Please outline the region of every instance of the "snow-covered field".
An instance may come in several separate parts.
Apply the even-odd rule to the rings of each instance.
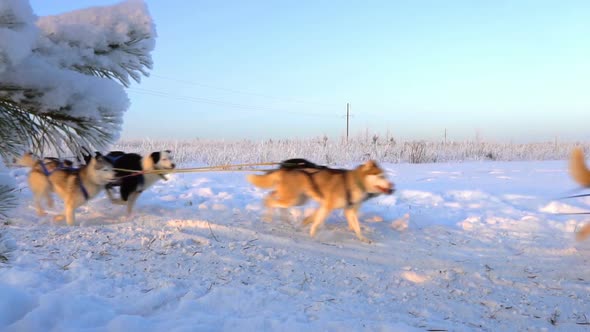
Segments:
[[[512,331],[537,330],[586,331],[590,328],[590,242],[574,242],[574,230],[586,221],[583,216],[562,216],[554,213],[590,210],[590,198],[557,200],[576,186],[568,176],[565,161],[507,162],[484,162],[424,164],[383,164],[399,190],[392,196],[384,196],[368,201],[362,210],[363,232],[374,243],[363,244],[348,230],[341,211],[331,216],[316,238],[309,238],[308,229],[299,224],[303,213],[309,213],[314,205],[292,209],[289,221],[261,222],[263,192],[247,183],[243,172],[180,173],[148,190],[140,197],[133,217],[124,217],[124,207],[111,205],[103,194],[78,211],[80,226],[69,227],[51,222],[52,216],[37,217],[32,207],[24,169],[14,170],[23,204],[11,221],[1,226],[0,259],[0,331],[414,331],[437,330],[462,331]]]

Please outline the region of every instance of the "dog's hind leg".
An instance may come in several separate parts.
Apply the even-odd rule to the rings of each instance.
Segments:
[[[320,206],[318,210],[314,212],[313,217],[314,215],[314,219],[310,229],[310,237],[314,237],[317,232],[318,228],[323,224],[326,218],[331,211],[333,209],[324,206]]]
[[[367,243],[372,242],[367,238],[362,235],[358,218],[358,208],[354,207],[352,208],[346,208],[344,212],[350,229],[354,231],[360,241]]]
[[[295,196],[288,196],[284,195],[280,197],[277,192],[273,191],[266,196],[264,200],[264,204],[266,208],[266,212],[264,216],[263,215],[263,220],[267,222],[271,222],[274,212],[274,208],[280,208],[280,217],[282,221],[286,220],[286,209],[290,207],[294,206],[298,204],[298,198]]]
[[[37,215],[40,216],[44,216],[48,213],[45,211],[44,210],[41,202],[42,200],[42,194],[39,194],[35,193],[33,199]]]
[[[130,194],[127,201],[127,212],[128,216],[131,215],[133,208],[141,192],[134,192]]]
[[[42,206],[42,202],[46,200],[50,208],[53,202],[51,197],[52,189],[51,185],[48,179],[44,174],[40,174],[36,172],[31,172],[28,179],[29,187],[33,195],[33,199],[37,215],[42,216],[47,215]]]

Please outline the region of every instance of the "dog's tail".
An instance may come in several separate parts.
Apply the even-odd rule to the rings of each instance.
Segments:
[[[272,171],[262,175],[251,174],[247,175],[247,180],[255,186],[266,189],[273,188],[280,179],[280,171]]]
[[[570,160],[570,174],[575,181],[579,184],[585,187],[590,187],[590,171],[586,165],[583,152],[581,148],[575,148],[572,153]]]
[[[38,161],[34,156],[32,152],[25,152],[21,157],[13,159],[14,164],[27,167],[33,168]]]
[[[589,237],[590,235],[590,223],[588,223],[582,227],[576,234],[576,240],[581,241]]]

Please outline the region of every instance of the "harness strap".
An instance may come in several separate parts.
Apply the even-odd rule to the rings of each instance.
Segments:
[[[344,187],[346,199],[347,208],[353,206],[352,198],[351,196],[351,192],[348,187],[348,185],[346,179],[346,172],[342,172]]]
[[[57,163],[56,168],[51,171],[47,170],[46,164],[43,160],[39,160],[38,162],[45,176],[49,176],[54,172],[57,170],[72,171],[77,171],[80,169],[75,167],[65,166],[65,164],[61,161],[56,159],[55,161],[51,161]]]
[[[378,194],[371,193],[367,193],[365,185],[362,182],[359,177],[355,176],[354,173],[350,175],[352,175],[355,181],[355,185],[363,192],[364,196],[361,202],[363,202],[371,198],[378,196]],[[344,177],[344,184],[346,192],[347,206],[348,207],[354,206],[354,202],[352,202],[351,192],[348,187],[346,180],[346,175],[345,177],[346,172],[343,173]]]
[[[85,199],[86,200],[88,201],[89,200],[89,196],[88,192],[84,186],[82,180],[82,179],[79,172],[77,173],[77,177],[79,184],[80,190],[81,190]]]
[[[302,173],[303,173],[309,178],[312,188],[320,198],[323,198],[323,195],[316,181],[314,180],[313,175],[317,173],[318,172],[311,173],[307,173],[309,172],[302,171]]]
[[[40,160],[39,163],[45,176],[48,176],[52,173],[50,172],[49,172],[45,165],[44,161],[42,160]]]
[[[104,155],[106,156],[102,156],[106,159],[112,164],[122,157],[123,155],[116,156],[112,156]]]

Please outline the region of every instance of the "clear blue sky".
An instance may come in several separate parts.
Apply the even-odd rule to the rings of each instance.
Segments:
[[[404,1],[175,1],[147,0],[158,31],[152,76],[128,90],[132,105],[125,117],[123,137],[130,138],[288,138],[326,135],[336,137],[345,133],[346,102],[350,102],[353,116],[350,120],[351,134],[368,131],[405,139],[440,139],[447,129],[449,139],[480,138],[499,141],[590,140],[590,1],[547,1],[543,0],[477,1],[408,0]],[[91,6],[118,3],[106,0],[31,0],[35,14],[43,16]]]

